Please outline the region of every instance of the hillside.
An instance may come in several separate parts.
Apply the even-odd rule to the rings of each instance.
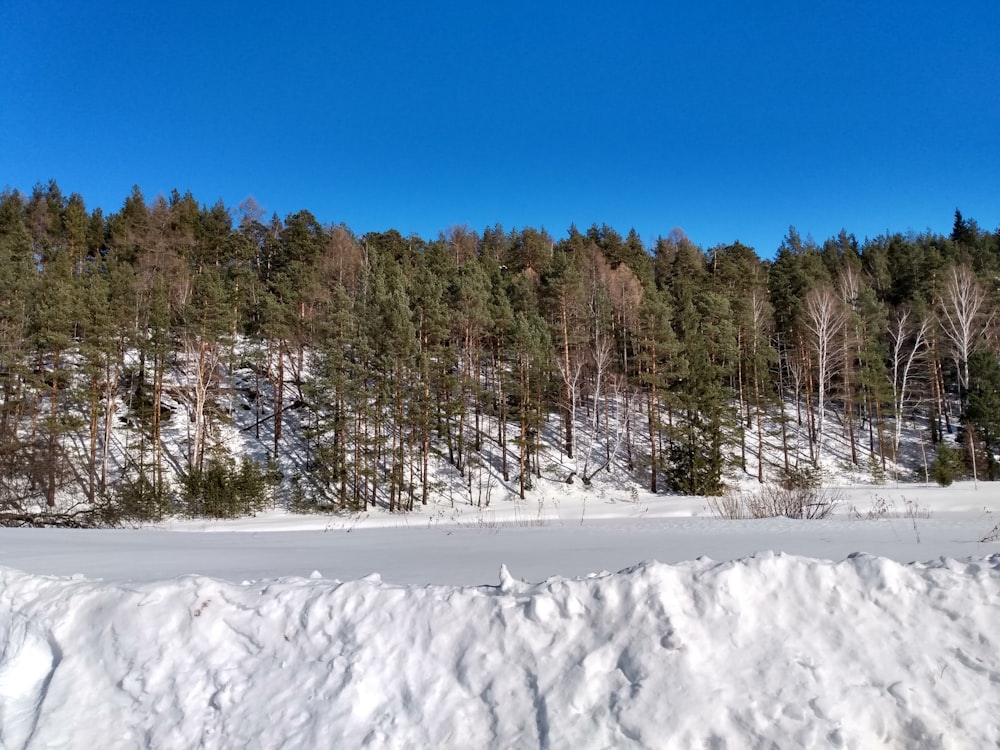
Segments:
[[[830,482],[1000,477],[999,364],[994,343],[995,278],[1000,277],[999,237],[957,214],[951,236],[889,234],[860,243],[846,231],[820,245],[791,229],[775,258],[765,259],[738,242],[702,250],[678,232],[649,245],[602,224],[556,239],[541,229],[455,228],[430,241],[389,231],[356,237],[346,226],[322,226],[307,210],[268,221],[251,207],[200,206],[190,194],[147,201],[136,188],[116,214],[88,213],[80,195],[65,196],[54,182],[27,195],[0,194],[0,509],[4,523],[93,523],[137,523],[178,515],[213,517],[254,514],[272,506],[356,514],[380,507],[394,514],[440,503],[528,500],[541,481],[607,482],[628,492],[712,496],[748,482],[807,487]]]

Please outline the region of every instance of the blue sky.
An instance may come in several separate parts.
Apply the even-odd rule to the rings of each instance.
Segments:
[[[0,35],[0,184],[24,190],[51,178],[107,212],[117,211],[135,183],[149,199],[176,188],[209,205],[221,199],[232,208],[250,194],[271,214],[310,209],[322,222],[345,223],[358,233],[393,228],[431,238],[452,225],[542,227],[561,238],[570,224],[608,223],[624,234],[633,226],[647,243],[679,226],[703,248],[739,239],[769,257],[792,225],[819,242],[844,228],[862,238],[890,231],[949,231],[956,206],[988,230],[1000,225],[1000,8],[996,0],[960,0],[952,7],[923,0],[797,2],[706,0],[687,4],[656,2],[472,2],[284,3],[267,2],[69,3],[46,0],[5,0]]]

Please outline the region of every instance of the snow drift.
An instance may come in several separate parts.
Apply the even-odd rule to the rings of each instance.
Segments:
[[[5,748],[164,747],[730,747],[987,747],[1000,739],[1000,661],[996,631],[1000,615],[1000,558],[904,565],[863,554],[838,563],[769,554],[734,562],[646,563],[620,573],[524,584],[503,569],[497,587],[396,586],[373,577],[351,582],[291,578],[237,585],[199,576],[136,586],[37,576],[0,568],[0,740]]]

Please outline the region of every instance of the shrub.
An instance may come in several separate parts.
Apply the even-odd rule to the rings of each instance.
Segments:
[[[815,468],[806,466],[807,467],[791,467],[783,472],[780,484],[783,489],[788,490],[795,490],[816,489],[820,487],[822,478],[820,470]]]
[[[712,515],[718,518],[729,520],[739,520],[751,517],[747,508],[743,493],[732,492],[728,492],[718,496],[709,497],[707,501],[708,509]]]
[[[869,455],[869,470],[873,483],[879,485],[885,484],[887,478],[885,469],[881,458],[873,453]]]
[[[165,484],[155,485],[143,471],[136,474],[124,476],[114,489],[108,502],[101,503],[96,510],[102,524],[114,526],[122,523],[160,521],[173,510],[173,495]]]
[[[268,504],[271,484],[268,472],[247,457],[243,457],[237,467],[231,460],[219,459],[210,459],[204,468],[192,470],[183,479],[183,496],[188,515],[218,518],[232,518],[244,515],[252,515],[263,510]]]
[[[710,512],[717,517],[732,520],[752,518],[757,519],[783,517],[799,519],[821,519],[829,516],[841,501],[836,493],[817,487],[790,488],[776,485],[764,485],[754,491],[739,493],[733,493],[710,499],[708,505]]]
[[[938,446],[935,458],[931,465],[931,473],[937,483],[942,486],[949,486],[962,472],[963,466],[961,450],[944,442]]]

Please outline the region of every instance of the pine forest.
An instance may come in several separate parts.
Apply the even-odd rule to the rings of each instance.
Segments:
[[[5,523],[121,524],[179,515],[220,517],[251,514],[275,504],[302,511],[353,512],[378,507],[401,513],[435,501],[445,486],[463,488],[461,502],[480,504],[524,498],[541,478],[589,485],[601,471],[654,493],[717,495],[736,482],[822,483],[835,441],[844,460],[873,481],[993,480],[1000,476],[1000,343],[995,315],[1000,274],[1000,231],[986,231],[956,210],[951,235],[897,233],[859,240],[846,230],[819,243],[791,228],[771,260],[738,242],[705,249],[675,230],[649,246],[633,231],[624,236],[609,226],[570,227],[561,238],[536,228],[451,228],[430,239],[388,231],[357,235],[344,225],[323,225],[308,210],[270,219],[251,198],[236,207],[201,204],[189,193],[147,200],[136,187],[115,214],[89,211],[82,196],[63,194],[54,180],[27,194],[8,189],[0,195],[0,519]]]

